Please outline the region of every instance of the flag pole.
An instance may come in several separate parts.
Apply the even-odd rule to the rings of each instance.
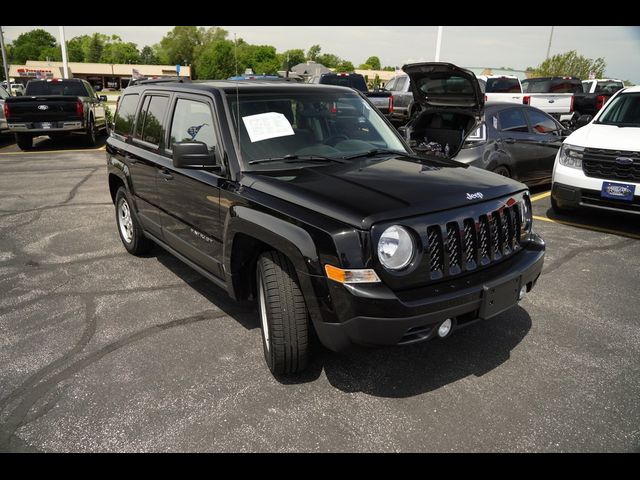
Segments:
[[[64,79],[69,79],[69,73],[68,60],[66,44],[64,30],[64,26],[59,26],[60,38],[61,45],[62,51],[63,67],[64,75]]]
[[[11,96],[11,90],[10,86],[9,73],[5,46],[2,28],[0,25],[0,46],[2,54],[3,65],[4,67],[5,77],[7,84],[7,91]]]

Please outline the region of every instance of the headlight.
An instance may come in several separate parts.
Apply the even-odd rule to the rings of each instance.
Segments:
[[[378,242],[377,252],[379,260],[384,267],[390,270],[400,270],[409,265],[414,255],[415,250],[414,239],[407,229],[398,225],[394,225],[386,229],[381,236]]]
[[[528,236],[531,231],[532,225],[532,212],[530,200],[528,192],[527,192],[520,201],[520,211],[521,217],[520,221],[521,229],[521,240],[528,240]]]
[[[580,147],[568,144],[563,144],[560,150],[559,157],[559,164],[572,168],[581,169],[582,167],[582,162],[584,147]]]

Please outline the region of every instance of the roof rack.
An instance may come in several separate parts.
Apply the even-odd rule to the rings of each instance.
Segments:
[[[142,77],[144,78],[134,79],[129,82],[129,86],[144,84],[167,83],[191,83],[191,79],[187,77],[168,77],[154,78]]]

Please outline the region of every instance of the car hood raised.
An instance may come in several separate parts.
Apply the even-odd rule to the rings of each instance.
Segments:
[[[374,223],[385,220],[398,219],[446,210],[508,195],[526,189],[524,185],[501,176],[456,162],[416,161],[400,157],[392,157],[385,159],[378,158],[352,161],[349,165],[323,166],[288,170],[244,172],[241,183],[245,186],[320,213],[361,229],[369,229]]]

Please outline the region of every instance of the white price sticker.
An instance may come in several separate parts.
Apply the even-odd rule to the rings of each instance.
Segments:
[[[252,143],[278,137],[294,135],[292,127],[285,115],[275,112],[266,113],[242,117],[245,126]]]

